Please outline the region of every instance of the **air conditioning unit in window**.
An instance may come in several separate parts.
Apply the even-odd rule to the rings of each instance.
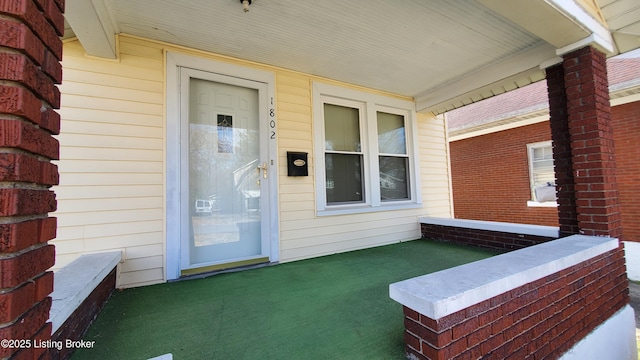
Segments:
[[[547,183],[547,184],[535,188],[534,190],[536,198],[536,201],[541,202],[547,202],[556,201],[556,188],[555,184]]]

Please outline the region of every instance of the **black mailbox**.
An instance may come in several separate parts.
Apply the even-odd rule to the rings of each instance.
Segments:
[[[287,152],[287,162],[288,176],[308,176],[307,152]]]

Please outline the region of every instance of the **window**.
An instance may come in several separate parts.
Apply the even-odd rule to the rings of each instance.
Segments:
[[[350,213],[412,207],[417,207],[420,201],[415,185],[419,182],[416,176],[416,163],[413,136],[413,124],[415,116],[413,102],[405,101],[317,83],[314,86],[314,128],[316,139],[316,193],[318,214]]]
[[[363,156],[361,144],[360,123],[360,109],[324,103],[324,113],[325,151],[326,197],[328,204],[352,203],[360,203],[364,201],[364,192],[362,180],[363,168]]]
[[[401,115],[388,113],[378,111],[377,116],[378,144],[381,201],[404,200],[409,198],[409,187],[408,158],[406,146],[405,117]]]
[[[542,142],[527,145],[529,161],[529,167],[531,194],[532,202],[539,203],[555,203],[556,199],[555,182],[555,177],[551,142]]]

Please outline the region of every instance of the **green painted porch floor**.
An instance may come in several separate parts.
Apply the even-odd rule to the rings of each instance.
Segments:
[[[115,293],[83,339],[96,342],[93,349],[78,349],[71,360],[92,359],[147,359],[171,352],[175,360],[192,359],[404,359],[403,342],[403,319],[401,305],[388,298],[388,285],[394,282],[493,256],[494,252],[434,241],[418,240],[233,273],[221,274],[205,278],[130,289]]]

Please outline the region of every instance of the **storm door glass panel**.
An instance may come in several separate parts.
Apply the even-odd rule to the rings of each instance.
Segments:
[[[262,251],[260,225],[260,174],[256,168],[259,163],[258,90],[192,78],[189,85],[189,110],[188,179],[190,234],[189,256],[190,266],[194,266],[228,262],[259,255]]]
[[[363,155],[361,151],[360,124],[360,118],[359,109],[331,104],[324,104],[325,148],[326,200],[328,204],[334,204],[359,202],[364,202],[364,191],[362,178],[363,170]]]
[[[409,177],[408,156],[406,148],[405,121],[404,116],[382,112],[377,112],[378,148],[379,157],[380,187],[381,201],[405,200],[409,198]]]

